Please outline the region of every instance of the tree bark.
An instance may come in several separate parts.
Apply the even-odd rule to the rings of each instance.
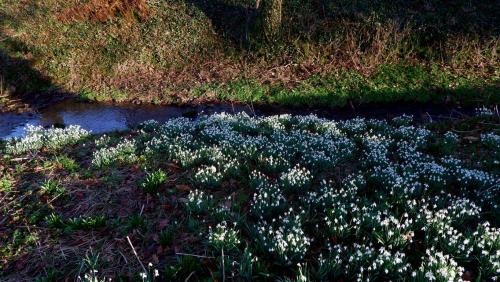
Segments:
[[[260,21],[263,34],[267,40],[273,40],[279,32],[281,28],[282,20],[282,12],[283,0],[257,0],[256,4],[257,8],[260,12]]]

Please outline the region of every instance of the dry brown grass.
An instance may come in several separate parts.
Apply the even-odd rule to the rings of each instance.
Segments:
[[[120,16],[129,20],[133,20],[136,16],[143,20],[147,19],[149,12],[147,5],[146,0],[89,0],[88,2],[62,11],[57,17],[61,21],[65,23],[88,21],[93,21],[104,22],[117,16]]]

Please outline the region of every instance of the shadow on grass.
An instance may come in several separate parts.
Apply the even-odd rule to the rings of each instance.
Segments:
[[[36,59],[30,51],[30,48],[24,43],[5,33],[4,24],[8,21],[14,20],[7,15],[0,13],[0,44],[0,97],[0,111],[5,110],[15,110],[21,106],[26,105],[30,108],[38,108],[48,103],[54,99],[55,93],[59,94],[65,93],[60,86],[55,83],[48,77],[44,75],[33,67]]]
[[[435,87],[428,88],[424,87],[420,87],[412,89],[387,89],[377,90],[373,89],[357,90],[352,90],[339,92],[317,89],[313,92],[301,91],[271,91],[270,102],[293,107],[300,107],[307,106],[312,108],[328,106],[333,107],[341,107],[348,106],[354,108],[358,107],[365,108],[376,107],[383,104],[388,105],[394,104],[394,112],[398,112],[398,104],[405,105],[415,103],[415,105],[428,103],[445,107],[469,106],[475,106],[496,104],[500,104],[500,82],[497,81],[486,84],[453,88]]]
[[[255,23],[258,11],[253,7],[246,5],[239,5],[226,3],[221,0],[186,0],[189,4],[193,5],[202,11],[210,20],[216,32],[220,35],[228,40],[237,47],[248,48],[250,43],[250,34]]]
[[[343,32],[363,26],[368,29],[369,33],[381,23],[394,22],[398,28],[402,28],[407,26],[412,28],[413,39],[417,41],[422,48],[427,47],[437,48],[451,36],[462,36],[489,40],[500,35],[500,1],[494,0],[477,1],[461,0],[454,1],[428,0],[409,1],[405,0],[362,0],[358,1],[346,0],[315,0],[311,1],[295,0],[284,2],[283,11],[283,37],[288,37],[288,41],[294,41],[298,39],[305,39],[312,42],[320,42],[327,38],[336,37],[339,31]],[[203,12],[211,21],[217,33],[227,39],[236,46],[247,47],[256,40],[255,33],[250,37],[258,12],[255,8],[255,1],[237,0],[185,0],[195,6]]]

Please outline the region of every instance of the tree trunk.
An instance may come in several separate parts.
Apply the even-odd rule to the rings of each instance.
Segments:
[[[267,40],[273,40],[280,30],[282,22],[282,10],[283,0],[257,0],[257,7],[260,11],[260,21],[263,34]]]

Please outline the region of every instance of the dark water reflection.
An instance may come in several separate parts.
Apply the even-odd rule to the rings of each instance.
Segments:
[[[250,107],[242,106],[233,106],[229,105],[181,107],[169,106],[122,106],[66,101],[54,105],[40,111],[39,113],[33,114],[0,113],[0,139],[6,139],[23,136],[25,125],[40,125],[45,127],[56,126],[79,125],[83,128],[90,130],[94,133],[100,133],[124,130],[134,127],[147,120],[156,120],[161,122],[173,118],[185,116],[186,117],[195,117],[202,114],[207,114],[223,112],[234,113],[244,111],[251,114]]]
[[[296,114],[315,114],[321,117],[336,119],[343,119],[352,118],[357,116],[371,118],[388,118],[404,114],[411,114],[417,119],[434,119],[456,117],[461,117],[465,114],[472,114],[473,108],[463,109],[451,108],[440,105],[431,105],[407,103],[408,104],[377,105],[373,104],[354,108],[322,109],[291,109],[279,107],[260,107],[256,109],[248,105],[211,105],[189,106],[117,105],[78,102],[74,101],[64,101],[46,108],[35,114],[25,113],[21,114],[11,113],[0,113],[0,139],[8,139],[14,137],[21,137],[24,133],[24,127],[29,124],[47,127],[54,126],[78,125],[95,133],[100,133],[123,130],[134,127],[147,120],[165,121],[169,119],[183,116],[188,117],[196,117],[202,115],[224,112],[231,113],[245,112],[251,115]]]

